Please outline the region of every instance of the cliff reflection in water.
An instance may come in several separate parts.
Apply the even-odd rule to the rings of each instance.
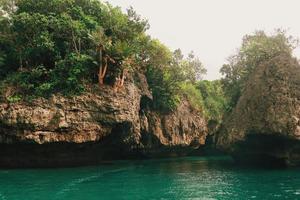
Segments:
[[[269,170],[254,168],[241,168],[235,167],[231,159],[226,157],[191,157],[189,158],[163,159],[140,161],[118,161],[95,167],[59,169],[37,170],[0,170],[0,199],[18,200],[21,199],[42,199],[47,200],[62,199],[66,200],[73,199],[84,199],[95,200],[100,198],[101,200],[122,199],[220,199],[285,199],[300,199],[300,172],[298,169],[278,170]]]

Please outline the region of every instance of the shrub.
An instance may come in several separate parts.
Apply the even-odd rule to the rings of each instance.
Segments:
[[[189,82],[186,82],[181,84],[181,91],[182,95],[184,95],[189,101],[192,107],[200,111],[205,115],[207,115],[204,104],[204,101],[202,96],[200,92],[196,87],[195,85]]]

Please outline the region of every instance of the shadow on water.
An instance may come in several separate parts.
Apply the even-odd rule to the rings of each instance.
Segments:
[[[272,169],[282,169],[287,168],[291,166],[299,166],[300,162],[299,155],[300,148],[300,144],[298,140],[282,136],[278,133],[271,134],[250,132],[244,140],[236,143],[233,147],[234,151],[232,153],[237,165],[242,165],[249,166],[257,168],[258,166],[263,168]]]
[[[8,199],[12,200],[23,199],[43,199],[47,200],[62,199],[66,200],[73,199],[87,199],[91,200],[98,199],[178,199],[285,199],[281,197],[293,199],[300,197],[300,172],[298,169],[274,170],[259,168],[241,167],[236,165],[231,157],[223,156],[215,156],[211,157],[186,157],[167,159],[129,160],[114,161],[107,164],[90,167],[52,169],[0,170],[0,199]]]

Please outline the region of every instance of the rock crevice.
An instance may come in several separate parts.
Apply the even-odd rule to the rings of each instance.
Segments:
[[[137,74],[136,80],[130,79],[121,91],[116,93],[108,86],[93,89],[81,95],[72,97],[66,97],[59,95],[55,95],[48,99],[39,98],[31,102],[8,103],[4,102],[0,103],[0,147],[3,151],[0,157],[0,165],[16,166],[20,165],[41,166],[54,165],[69,165],[83,163],[92,163],[101,160],[134,157],[145,157],[159,155],[167,149],[172,149],[184,150],[198,147],[204,144],[207,132],[205,119],[199,113],[192,109],[187,101],[183,100],[176,111],[166,114],[151,110],[146,102],[153,101],[145,77],[141,74]],[[44,153],[51,156],[47,162],[42,162]],[[20,144],[18,148],[13,150],[9,148],[15,148],[16,144]],[[25,162],[26,156],[32,162]],[[80,154],[73,153],[83,150]],[[14,156],[10,156],[11,152],[14,152]],[[66,158],[69,153],[71,158]],[[16,155],[22,155],[22,159]],[[66,149],[67,145],[71,150]],[[76,160],[71,159],[76,156]]]
[[[239,159],[247,160],[251,162],[260,156],[273,158],[274,160],[281,159],[288,165],[293,165],[299,163],[299,159],[300,151],[296,152],[295,149],[299,150],[300,142],[299,132],[300,104],[300,67],[298,61],[289,55],[280,55],[269,61],[264,63],[255,69],[250,76],[243,92],[236,106],[232,112],[226,119],[217,136],[217,147],[237,156],[238,154]],[[276,149],[279,145],[283,148]],[[257,160],[265,160],[263,159],[256,159]]]

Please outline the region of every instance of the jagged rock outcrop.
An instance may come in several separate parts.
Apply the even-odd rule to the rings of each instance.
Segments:
[[[174,112],[167,114],[162,114],[155,112],[147,110],[143,110],[140,115],[141,123],[141,141],[145,150],[149,152],[154,154],[163,150],[166,151],[171,150],[170,154],[176,154],[176,150],[174,153],[174,147],[178,149],[183,148],[197,148],[204,145],[205,143],[207,132],[207,126],[206,121],[198,112],[193,109],[187,101],[182,101],[178,108]]]
[[[71,97],[64,97],[56,94],[49,99],[37,99],[32,102],[9,103],[5,102],[0,103],[0,167],[6,166],[11,167],[34,166],[58,166],[92,164],[106,160],[122,158],[156,156],[164,153],[177,152],[175,150],[183,150],[178,152],[183,152],[187,149],[196,148],[204,144],[205,138],[207,133],[205,120],[197,112],[192,109],[187,101],[183,101],[175,112],[167,114],[161,114],[140,105],[143,98],[151,101],[151,97],[145,77],[141,74],[137,74],[134,82],[132,77],[120,92],[115,93],[109,85],[101,88],[95,88],[79,96]]]
[[[249,78],[246,87],[235,108],[225,121],[217,137],[217,147],[229,152],[234,156],[237,161],[249,164],[292,165],[300,165],[300,67],[297,60],[287,55],[281,55],[256,68]]]

